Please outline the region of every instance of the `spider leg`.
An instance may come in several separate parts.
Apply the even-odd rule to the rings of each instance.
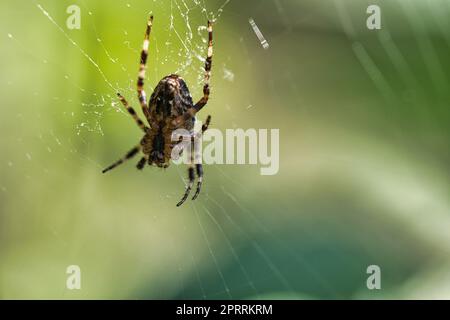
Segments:
[[[133,118],[139,127],[145,132],[147,132],[148,127],[146,127],[144,123],[139,117],[136,113],[136,111],[131,107],[123,96],[119,93],[117,93],[119,99],[124,106],[127,110],[128,112]]]
[[[191,139],[191,143],[190,146],[191,150],[190,155],[190,161],[188,170],[188,174],[189,182],[184,194],[182,198],[178,203],[177,206],[179,206],[183,204],[189,195],[190,192],[193,186],[195,178],[194,167],[194,138],[192,135]]]
[[[177,203],[177,207],[182,205],[186,200],[192,188],[194,181],[195,177],[193,164],[192,166],[192,163],[188,169],[188,174],[189,182],[184,194],[181,200]]]
[[[202,185],[203,173],[203,167],[201,163],[197,164],[196,165],[196,170],[198,178],[197,186],[196,191],[193,197],[192,196],[192,200],[195,200],[198,196],[201,190]],[[211,116],[209,114],[204,124],[202,126],[201,133],[203,136],[203,134],[208,128],[211,120]]]
[[[148,107],[146,103],[146,94],[144,90],[144,82],[146,69],[146,65],[148,54],[149,42],[149,38],[152,26],[153,18],[151,14],[148,20],[143,42],[143,45],[140,57],[140,63],[137,84],[137,88],[138,98],[142,108],[144,115],[150,123],[150,113]]]
[[[139,161],[136,166],[138,170],[142,170],[147,162],[148,162],[149,155],[145,154]]]
[[[106,173],[106,172],[111,170],[119,165],[123,163],[127,160],[131,159],[133,157],[140,151],[141,147],[139,144],[138,146],[136,146],[128,152],[125,156],[114,163],[103,170],[102,173]]]
[[[208,32],[209,36],[208,45],[207,57],[205,61],[205,74],[204,81],[205,81],[203,89],[203,96],[194,106],[195,112],[197,112],[201,110],[206,104],[208,100],[210,92],[209,83],[210,78],[211,74],[212,60],[213,51],[212,26],[212,22],[208,20]]]
[[[195,200],[198,196],[201,190],[202,185],[203,173],[203,168],[202,164],[196,164],[196,168],[198,179],[196,191],[193,197],[192,196],[192,200]]]
[[[201,128],[202,134],[208,129],[208,128],[211,121],[211,117],[212,116],[208,115],[206,120],[204,124],[202,126],[202,130]]]
[[[208,20],[208,32],[209,36],[208,45],[207,57],[205,61],[205,71],[204,80],[205,82],[203,88],[203,96],[194,106],[190,108],[182,115],[173,120],[173,125],[178,126],[194,116],[199,111],[207,104],[209,97],[210,93],[209,80],[210,82],[212,62],[213,45],[212,22]]]

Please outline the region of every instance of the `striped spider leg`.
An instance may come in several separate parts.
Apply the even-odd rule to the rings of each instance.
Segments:
[[[149,122],[149,112],[148,107],[146,104],[146,95],[144,89],[143,90],[145,74],[147,57],[148,57],[149,39],[153,20],[153,16],[151,15],[148,20],[146,29],[144,37],[143,45],[140,57],[140,63],[138,76],[137,85],[138,98],[142,109],[144,114]],[[139,127],[144,133],[148,132],[149,127],[145,126],[144,122],[140,119],[135,110],[130,106],[125,98],[119,93],[117,93],[119,99],[124,106],[128,112],[133,118]],[[112,169],[130,159],[136,155],[143,147],[139,145],[129,151],[125,156],[114,163],[102,171],[104,173]],[[148,155],[145,154],[140,160],[137,165],[137,169],[142,169],[148,159]]]
[[[184,115],[180,116],[174,120],[174,125],[179,125],[185,121],[192,117],[206,105],[210,94],[209,82],[211,74],[213,47],[212,21],[208,21],[208,44],[207,57],[205,61],[205,71],[203,91],[203,96],[192,108],[188,109]],[[191,145],[191,162],[188,171],[189,182],[184,195],[177,205],[178,206],[182,205],[188,197],[193,185],[195,177],[194,171],[193,150],[194,143],[193,142],[194,138],[192,138]],[[195,165],[198,178],[197,188],[192,200],[195,200],[200,192],[202,184],[203,174],[203,167],[201,163]],[[202,133],[207,130],[212,116],[208,116],[206,121],[202,128]]]
[[[191,147],[190,154],[190,161],[188,169],[188,177],[189,181],[186,189],[184,194],[182,198],[177,205],[178,206],[182,205],[186,200],[193,186],[195,178],[194,167],[194,160],[195,146],[196,140],[199,140],[194,137],[199,134],[193,133],[191,138],[190,149]],[[195,163],[195,168],[197,173],[198,179],[196,191],[191,200],[195,200],[199,194],[201,190],[203,177],[203,167],[201,163]],[[211,115],[208,115],[206,120],[202,127],[201,132],[198,136],[202,136],[204,132],[208,129],[211,119]],[[181,154],[183,150],[179,153]]]

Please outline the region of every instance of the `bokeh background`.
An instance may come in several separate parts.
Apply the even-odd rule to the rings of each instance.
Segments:
[[[449,151],[450,1],[440,0],[257,0],[239,1],[235,0],[17,1],[7,0],[0,2],[0,86],[2,101],[0,110],[0,297],[4,299],[213,299],[226,298],[363,299],[450,298],[450,155]],[[258,165],[206,165],[204,189],[198,200],[175,207],[184,190],[185,167],[173,165],[165,171],[148,167],[141,173],[134,168],[137,158],[104,176],[100,171],[134,146],[142,134],[115,99],[117,88],[137,107],[135,88],[139,53],[148,12],[155,14],[146,84],[148,95],[161,77],[177,71],[186,79],[194,97],[201,97],[206,18],[216,18],[211,99],[198,118],[211,114],[213,128],[280,128],[280,171],[275,176],[260,176]],[[367,30],[367,8],[371,3],[381,6],[382,30]],[[366,289],[366,267],[373,264],[381,266],[381,290]],[[71,30],[66,27],[66,8],[74,3],[81,8],[81,30]],[[81,267],[81,290],[66,289],[66,267],[75,264]],[[269,49],[264,50],[247,20],[252,17],[269,43]]]

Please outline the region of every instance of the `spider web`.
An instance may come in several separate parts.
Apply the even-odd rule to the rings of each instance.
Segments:
[[[187,76],[195,74],[197,82],[191,89],[194,96],[198,93],[203,85],[204,75],[205,49],[207,44],[206,28],[204,24],[197,26],[190,21],[190,14],[195,13],[205,16],[204,20],[211,19],[217,24],[229,0],[224,1],[216,11],[208,11],[204,0],[198,1],[170,0],[170,22],[167,39],[163,42],[152,34],[152,43],[156,48],[155,62],[150,64],[147,77],[158,74],[158,66],[169,63],[176,66],[175,72]],[[183,274],[187,262],[193,265],[203,299],[219,297],[233,298],[233,292],[236,288],[227,282],[213,244],[209,237],[205,220],[210,220],[210,224],[220,232],[232,257],[237,264],[245,280],[240,288],[248,288],[252,295],[257,296],[261,291],[257,289],[256,280],[251,278],[250,271],[242,261],[227,229],[216,219],[211,211],[218,208],[220,212],[224,214],[228,222],[236,232],[249,241],[257,252],[288,291],[292,289],[282,273],[272,261],[258,242],[247,235],[246,231],[235,221],[224,206],[210,195],[206,195],[213,205],[213,209],[203,206],[198,207],[195,203],[191,204],[198,227],[213,266],[219,276],[223,290],[216,292],[206,292],[201,275],[203,269],[198,264],[198,257],[192,252],[188,252],[186,257],[178,259],[178,264],[176,268],[179,274],[181,293],[183,297]],[[125,114],[112,93],[101,94],[92,93],[93,101],[81,103],[86,110],[88,120],[77,125],[77,135],[87,132],[103,134],[101,120],[105,112],[121,112]],[[127,74],[129,86],[124,88],[112,83],[106,76],[98,64],[74,41],[67,34],[51,17],[41,6],[40,8],[49,19],[90,62],[102,77],[106,86],[114,91],[119,90],[134,93],[135,73],[131,72],[107,49],[98,33],[95,23],[95,14],[83,3],[88,10],[91,27],[109,62],[116,64]],[[242,213],[249,216],[255,220],[251,213],[240,206],[233,193],[223,186],[225,194],[235,203],[239,205]],[[126,40],[122,43],[137,57],[140,51],[140,43],[133,47],[130,41]],[[232,71],[224,67],[224,78],[233,82],[234,75]],[[184,181],[184,175],[180,168],[176,167],[180,180]],[[274,235],[259,223],[258,227],[270,236]],[[172,248],[180,244],[180,239],[172,239]],[[181,43],[180,49],[175,49],[174,42]],[[184,227],[188,228],[189,222],[183,218]],[[146,83],[156,83],[156,76],[151,80]],[[132,9],[133,5],[127,4],[127,8]],[[124,35],[128,36],[128,31],[124,30]],[[221,175],[226,174],[218,168]],[[137,8],[135,13],[141,13]]]
[[[151,83],[157,83],[158,67],[167,64],[175,67],[175,73],[185,76],[194,75],[197,82],[190,88],[194,96],[198,96],[203,85],[204,77],[205,49],[207,45],[207,32],[205,24],[195,25],[191,20],[192,14],[201,15],[217,24],[226,6],[231,0],[226,0],[214,11],[207,8],[205,0],[171,0],[169,8],[170,12],[170,21],[167,38],[163,40],[156,37],[154,32],[151,36],[151,44],[155,46],[156,55],[151,57],[154,61],[147,66],[146,88],[150,88],[148,95],[151,94]],[[106,92],[89,92],[91,98],[81,104],[86,119],[75,126],[75,133],[84,144],[89,145],[89,137],[93,134],[105,135],[102,128],[102,121],[107,113],[120,113],[128,117],[116,99],[115,92],[124,92],[130,97],[135,96],[136,65],[128,67],[107,48],[96,25],[96,13],[83,1],[83,8],[88,14],[88,25],[100,46],[108,62],[120,68],[128,78],[126,87],[117,82],[113,82],[96,60],[71,37],[62,25],[57,23],[50,12],[42,5],[36,4],[38,9],[73,46],[76,51],[86,58],[101,77],[105,85]],[[224,237],[233,258],[238,264],[240,269],[247,281],[243,286],[251,287],[253,295],[259,293],[241,260],[233,243],[220,223],[205,205],[200,209],[196,205],[192,205],[201,235],[211,259],[212,265],[220,276],[224,290],[217,292],[207,292],[201,276],[203,268],[198,265],[198,257],[192,252],[188,252],[187,257],[180,257],[176,267],[180,284],[182,297],[184,293],[183,274],[187,264],[194,267],[196,277],[203,298],[212,298],[224,294],[229,298],[234,298],[223,273],[212,243],[208,236],[204,220],[209,219]],[[123,44],[134,56],[139,57],[141,43],[132,43],[127,38],[129,31],[124,28],[123,33],[124,39]],[[40,135],[41,143],[46,143],[49,136],[57,143],[58,147],[62,147],[70,141],[62,142],[50,131],[48,136]],[[77,154],[81,158],[101,168],[101,165],[75,148],[70,148],[68,152]],[[64,74],[64,79],[68,81],[69,85],[86,94],[88,90],[71,81],[70,75]],[[224,207],[211,197],[215,204],[225,211],[227,217],[238,231],[245,234],[230,217]],[[234,73],[224,67],[224,78],[233,82]],[[139,17],[143,13],[131,4],[127,3],[125,8],[136,11]],[[162,9],[168,7],[166,1],[152,3]],[[173,237],[171,243],[172,248],[180,244],[180,239]],[[181,180],[185,181],[179,167],[176,167]],[[189,222],[183,219],[184,229],[188,228]],[[45,63],[50,63],[45,59],[37,58]],[[181,44],[178,48],[173,43]],[[50,144],[47,149],[52,152]],[[66,116],[73,116],[72,112]],[[54,97],[55,101],[60,98]]]
[[[232,236],[237,235],[249,243],[252,249],[268,267],[272,274],[287,292],[294,291],[284,273],[271,258],[264,247],[245,227],[241,226],[232,213],[217,199],[204,190],[208,205],[185,203],[192,208],[193,216],[179,215],[185,232],[177,236],[173,235],[169,236],[169,250],[175,254],[179,246],[186,248],[186,252],[176,258],[175,272],[179,289],[178,295],[184,298],[190,298],[191,291],[187,291],[186,287],[192,279],[186,280],[186,269],[195,271],[190,275],[198,283],[202,298],[236,298],[235,292],[243,288],[248,289],[249,295],[258,296],[263,290],[261,286],[239,254],[239,250]],[[85,100],[80,102],[65,99],[57,94],[50,98],[56,102],[72,104],[80,103],[84,119],[75,125],[73,138],[62,138],[51,129],[39,133],[38,137],[42,145],[50,154],[58,150],[64,150],[68,156],[76,155],[81,161],[82,166],[104,167],[89,155],[90,140],[93,136],[104,135],[103,124],[104,118],[112,114],[123,115],[123,121],[129,121],[128,116],[117,100],[115,93],[120,90],[136,107],[135,84],[137,77],[138,58],[143,40],[132,42],[129,38],[131,32],[124,21],[118,23],[123,24],[122,45],[127,48],[135,59],[135,63],[130,64],[120,60],[108,46],[97,26],[97,13],[95,9],[90,9],[88,1],[82,1],[82,9],[85,14],[83,32],[89,32],[99,45],[106,59],[102,59],[102,63],[108,63],[109,67],[99,64],[89,51],[71,37],[64,26],[58,23],[53,13],[46,6],[36,3],[35,7],[73,47],[73,51],[85,58],[103,81],[105,87],[99,92],[81,86],[67,73],[49,59],[32,52],[18,39],[12,34],[7,35],[18,47],[26,51],[38,61],[46,65],[73,89],[82,93]],[[148,64],[146,84],[147,96],[151,94],[151,86],[156,84],[160,75],[159,68],[169,64],[175,73],[195,78],[196,82],[190,85],[193,96],[199,96],[203,85],[207,37],[205,24],[196,24],[194,17],[202,17],[205,22],[208,18],[218,24],[230,0],[224,0],[218,7],[208,8],[206,0],[172,0],[170,1],[152,1],[153,10],[168,10],[170,19],[167,28],[167,36],[163,39],[151,34],[151,46],[155,46],[155,56],[150,56],[152,63]],[[263,222],[259,221],[256,214],[240,203],[237,192],[245,194],[246,190],[240,184],[218,167],[214,167],[218,174],[228,181],[234,187],[221,186],[226,199],[232,202],[242,215],[253,223],[258,232],[268,237],[282,250],[287,251],[292,258],[294,264],[306,269],[322,285],[331,291],[328,284],[318,275],[298,253],[290,251],[286,244]],[[226,277],[222,257],[224,251],[230,260],[235,262],[244,281],[238,286]],[[190,239],[193,218],[196,223],[195,230],[203,241],[206,257],[201,257],[185,243]],[[208,278],[204,275],[205,263],[211,267],[218,276],[222,290],[212,292],[208,287]],[[104,71],[111,66],[121,71],[123,76],[120,80],[114,79]],[[142,10],[132,3],[124,3],[124,10],[133,10],[137,17],[143,17]],[[161,197],[169,197],[167,208],[179,195],[181,190]],[[234,76],[233,71],[224,67],[224,77],[232,82]],[[185,172],[175,165],[178,176],[184,181]],[[225,250],[217,250],[217,239],[223,240]],[[61,111],[67,119],[75,116],[73,111]],[[86,147],[82,150],[76,147],[80,141]],[[34,95],[48,95],[47,92],[35,92]],[[278,10],[283,11],[280,3],[276,1]],[[222,215],[226,221],[218,220],[217,215]],[[168,218],[163,215],[156,218],[163,220]],[[31,160],[33,155],[27,153],[26,157]],[[136,30],[141,35],[144,30]],[[1,186],[5,191],[7,186]]]

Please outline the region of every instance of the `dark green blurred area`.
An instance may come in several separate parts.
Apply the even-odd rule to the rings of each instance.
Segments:
[[[212,1],[208,0],[138,1],[6,1],[0,4],[1,49],[0,184],[0,298],[123,299],[314,298],[382,299],[393,298],[450,298],[450,154],[449,149],[450,1],[397,0],[393,1],[335,0]],[[112,86],[121,90],[133,106],[139,106],[134,89],[146,18],[151,10],[155,17],[151,38],[146,85],[147,95],[162,77],[176,71],[185,77],[195,101],[201,97],[203,70],[204,45],[206,17],[217,18],[214,28],[214,49],[211,97],[198,119],[212,115],[212,128],[280,128],[280,171],[275,176],[261,176],[258,165],[206,165],[204,188],[198,200],[175,208],[184,187],[185,167],[173,165],[165,171],[149,167],[137,172],[134,160],[103,176],[100,170],[117,159],[138,142],[142,135],[128,115],[121,111]],[[81,266],[83,288],[71,291],[66,288],[66,267],[73,264]],[[367,30],[367,6],[378,3],[382,11],[382,30]],[[366,267],[373,264],[381,267],[382,290],[368,290]],[[67,7],[73,3],[81,7],[81,30],[66,29]],[[252,17],[271,46],[264,51],[247,20]],[[38,5],[47,10],[56,24],[43,14]]]

